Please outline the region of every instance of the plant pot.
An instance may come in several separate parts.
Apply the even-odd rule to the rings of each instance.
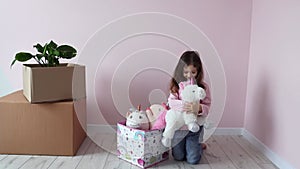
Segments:
[[[86,97],[85,76],[85,66],[74,64],[61,64],[55,67],[42,67],[37,64],[23,64],[23,93],[29,102],[33,103],[50,102],[66,100],[74,100],[84,98]]]

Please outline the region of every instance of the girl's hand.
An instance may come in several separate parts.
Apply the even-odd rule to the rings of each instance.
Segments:
[[[200,104],[198,103],[184,103],[183,110],[184,111],[188,113],[195,113],[193,114],[198,115],[198,112],[203,110],[202,109],[202,108]]]

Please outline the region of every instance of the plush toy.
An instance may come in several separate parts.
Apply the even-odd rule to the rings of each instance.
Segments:
[[[145,130],[149,130],[149,120],[145,111],[141,111],[140,107],[139,105],[138,109],[130,109],[130,110],[126,115],[126,126],[137,129]]]
[[[148,117],[149,121],[150,128],[151,130],[158,117],[162,111],[166,111],[168,109],[166,104],[164,103],[160,104],[153,104],[148,108],[146,109],[146,113]]]
[[[165,117],[166,125],[165,131],[164,131],[162,140],[162,144],[167,147],[171,147],[171,141],[174,135],[175,131],[179,129],[184,125],[186,124],[189,130],[193,132],[195,132],[199,131],[199,126],[197,123],[197,116],[193,113],[180,112],[180,111],[169,109],[171,110],[168,110]],[[199,103],[201,99],[204,99],[206,95],[205,90],[197,85],[187,85],[183,90],[181,93],[181,97],[183,102],[190,102],[195,103],[199,108]]]

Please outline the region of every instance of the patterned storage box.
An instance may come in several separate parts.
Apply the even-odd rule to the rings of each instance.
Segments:
[[[146,168],[154,165],[169,158],[169,149],[165,147],[161,144],[162,130],[143,131],[144,130],[133,129],[125,126],[125,122],[121,122],[117,124],[117,149],[118,157],[129,162],[142,168]]]

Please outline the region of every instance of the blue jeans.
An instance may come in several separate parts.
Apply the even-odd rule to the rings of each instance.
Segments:
[[[190,164],[198,164],[201,159],[203,151],[199,141],[200,134],[203,132],[203,126],[200,126],[200,128],[198,132],[194,133],[190,131],[184,130],[178,130],[176,131],[172,140],[172,154],[175,160],[179,161],[183,161],[185,160]]]

